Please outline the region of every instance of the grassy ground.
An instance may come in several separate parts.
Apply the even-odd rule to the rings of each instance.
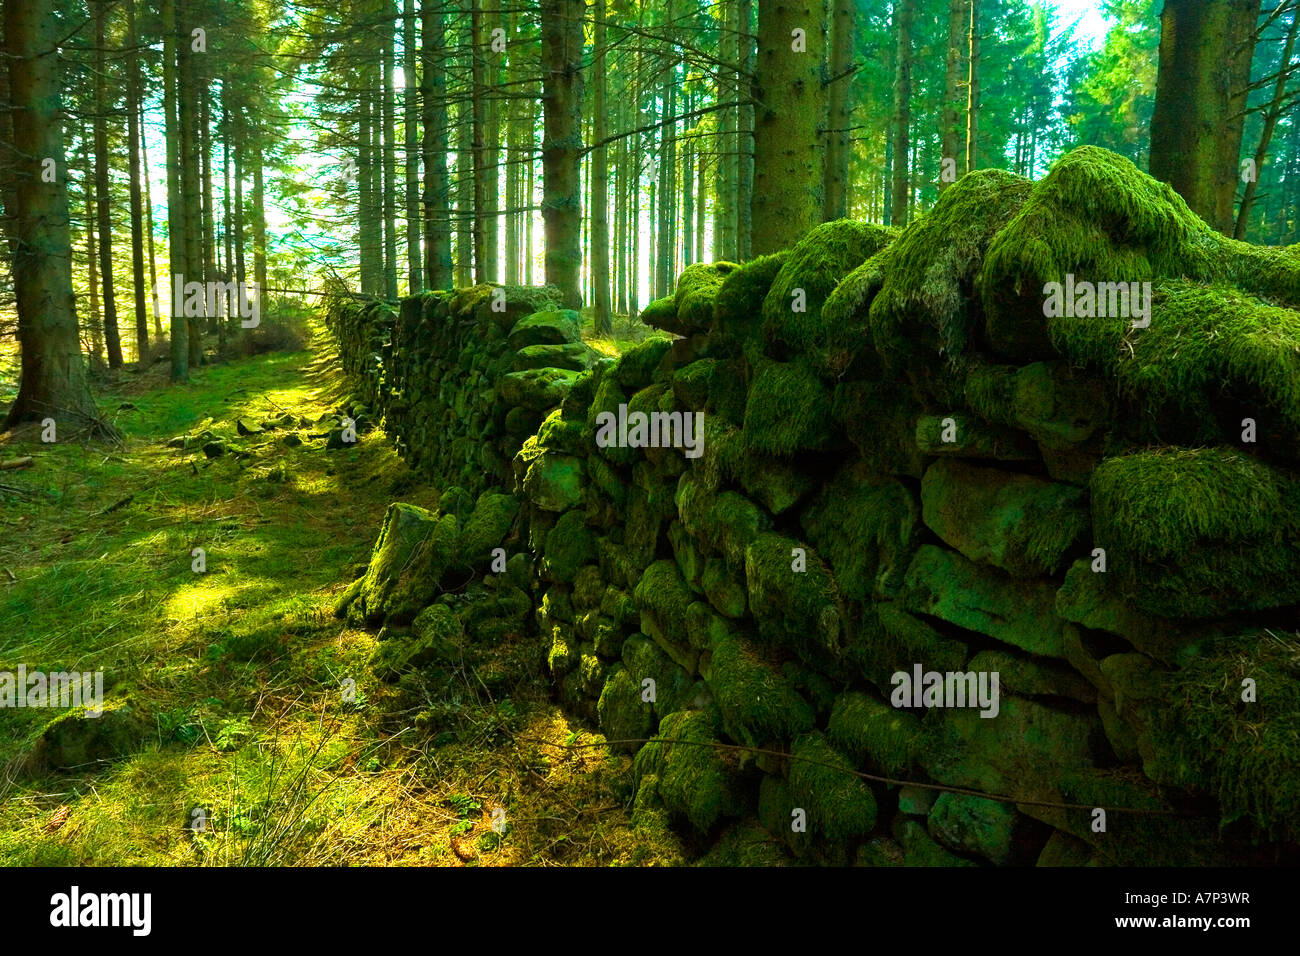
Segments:
[[[331,615],[335,597],[362,569],[390,500],[433,506],[438,493],[409,472],[377,429],[349,448],[327,451],[319,419],[346,398],[319,330],[312,351],[269,355],[201,368],[184,388],[167,385],[164,365],[118,380],[99,394],[100,409],[126,436],[120,446],[61,438],[45,445],[36,426],[0,435],[0,461],[32,454],[35,467],[0,474],[0,670],[103,670],[107,706],[128,708],[135,721],[125,756],[55,771],[39,758],[57,709],[0,710],[0,864],[354,864],[358,865],[669,864],[682,861],[682,848],[670,833],[630,825],[628,758],[565,745],[594,739],[560,713],[541,678],[527,678],[502,699],[491,699],[471,672],[453,693],[406,682],[401,689],[377,683],[366,668],[374,636],[345,626]],[[167,440],[208,430],[227,442],[228,453],[209,460],[198,447],[170,448]],[[235,421],[255,424],[287,414],[314,423],[241,438]],[[192,570],[194,548],[206,550],[206,573]],[[283,440],[291,429],[304,441],[296,448]],[[355,680],[354,700],[340,689]]]

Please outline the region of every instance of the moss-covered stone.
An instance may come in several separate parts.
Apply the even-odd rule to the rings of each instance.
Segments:
[[[1070,667],[1039,657],[1030,657],[999,649],[987,649],[978,652],[971,658],[967,669],[979,673],[998,673],[1000,692],[1028,696],[1068,698],[1090,704],[1097,701],[1097,692],[1093,684]]]
[[[674,300],[675,313],[680,326],[687,330],[704,330],[712,324],[714,316],[714,304],[725,279],[740,268],[737,264],[729,262],[699,263],[687,266],[678,279]]]
[[[701,581],[702,588],[711,605],[721,614],[729,618],[738,619],[744,617],[748,606],[746,589],[743,583],[724,561],[710,556],[705,563]]]
[[[599,355],[584,343],[577,342],[564,344],[542,344],[525,346],[515,353],[511,363],[513,371],[523,371],[532,369],[555,368],[579,372],[589,369]]]
[[[701,479],[692,470],[684,473],[679,480],[675,497],[675,505],[681,522],[688,532],[721,553],[732,567],[744,567],[746,547],[761,533],[771,527],[771,518],[763,509],[742,495],[729,491],[714,495],[705,488]]]
[[[970,465],[956,460],[940,460],[927,469],[922,482],[922,505],[924,521],[943,541],[973,561],[990,563],[1019,578],[1055,574],[1065,561],[1068,554],[1080,546],[1090,524],[1082,490],[1070,485],[1048,482],[1029,476]]]
[[[651,301],[640,311],[639,316],[642,322],[649,326],[677,334],[682,334],[682,328],[677,318],[674,297],[669,296]]]
[[[102,702],[95,716],[86,706],[69,709],[46,724],[24,764],[27,773],[40,773],[48,770],[88,772],[100,765],[126,757],[142,748],[154,728],[127,700],[113,700]]]
[[[543,571],[553,580],[566,583],[572,583],[580,568],[596,559],[595,538],[586,525],[584,512],[572,510],[560,516],[551,530],[547,533]]]
[[[657,643],[643,634],[633,633],[624,640],[622,651],[622,662],[639,690],[649,693],[656,715],[661,717],[688,706],[692,701],[694,683],[684,669],[673,661]],[[653,686],[644,684],[647,679],[653,680]]]
[[[547,367],[512,372],[499,378],[495,386],[503,402],[537,412],[545,411],[561,404],[578,373],[571,370]]]
[[[744,803],[739,799],[741,782],[734,755],[709,745],[719,743],[712,719],[704,711],[678,711],[663,718],[656,739],[642,748],[634,759],[634,771],[638,780],[650,774],[658,777],[660,797],[669,811],[687,820],[698,832],[707,832],[723,818],[743,815]]]
[[[538,311],[519,319],[510,331],[507,341],[508,346],[513,352],[530,347],[550,345],[563,345],[581,342],[581,321],[578,313],[572,310]]]
[[[518,511],[519,503],[515,496],[489,492],[481,495],[460,532],[458,543],[458,557],[460,561],[476,568],[490,560],[492,550],[499,546],[511,529]]]
[[[941,793],[929,816],[928,826],[932,836],[950,849],[981,856],[998,865],[1009,865],[1016,856],[1017,825],[1021,819],[1011,805],[964,794]]]
[[[916,820],[900,815],[895,820],[892,827],[892,833],[902,848],[904,865],[910,867],[968,867],[977,865],[972,861],[952,853],[936,842],[929,834],[925,826]]]
[[[801,515],[802,526],[810,541],[831,565],[841,591],[847,598],[865,602],[875,597],[896,596],[921,533],[920,514],[913,493],[899,481],[882,481],[862,465],[847,465],[832,477]]]
[[[531,504],[546,511],[562,512],[581,503],[585,473],[583,459],[573,456],[542,453],[529,464],[523,484],[524,492]]]
[[[768,748],[774,743],[786,743],[814,726],[814,714],[807,702],[784,681],[780,672],[762,660],[756,648],[737,635],[724,632],[713,642],[710,684],[727,734],[739,743]]]
[[[723,348],[730,346],[739,351],[746,342],[761,344],[763,303],[776,277],[789,255],[789,249],[777,253],[758,257],[745,263],[725,277],[714,299],[714,340]]]
[[[789,865],[791,861],[781,842],[762,829],[740,822],[727,828],[708,852],[694,864],[701,867],[776,867]]]
[[[955,412],[948,415],[924,415],[917,419],[915,430],[916,447],[925,455],[950,456],[973,459],[989,459],[1003,461],[1030,461],[1037,457],[1033,443],[1023,433],[1010,428],[988,424],[965,414]]]
[[[863,780],[855,775],[851,762],[831,746],[821,734],[814,732],[800,737],[792,747],[788,778],[791,794],[796,804],[806,809],[809,829],[832,841],[845,841],[868,835],[876,824],[877,804],[871,789]]]
[[[777,455],[788,455],[801,451],[822,449],[831,441],[833,433],[830,392],[805,361],[779,362],[764,360],[758,365],[747,398],[744,419],[744,435],[749,449]]]
[[[822,315],[822,306],[843,277],[893,240],[894,232],[889,228],[844,219],[821,224],[804,235],[789,252],[764,299],[762,309],[764,336],[769,348],[794,352],[825,351],[829,329]]]
[[[1051,657],[1063,657],[1063,622],[1053,614],[1055,592],[1050,582],[1012,579],[999,571],[978,566],[957,554],[932,545],[925,545],[918,550],[907,572],[901,602],[905,609],[939,618],[961,627],[989,636],[1033,653]]]
[[[687,622],[687,609],[695,599],[674,561],[660,559],[648,567],[636,587],[634,597],[642,612],[642,628],[678,663],[689,670],[694,668],[697,656],[691,651]]]
[[[826,730],[827,735],[837,748],[854,759],[888,775],[897,775],[911,768],[924,741],[919,719],[911,713],[899,710],[860,692],[850,691],[836,698]]]
[[[777,534],[759,534],[745,550],[745,568],[750,608],[757,621],[759,632],[765,639],[775,643],[833,653],[837,651],[842,633],[843,611],[834,578],[815,550],[793,539]],[[794,549],[802,550],[804,570],[794,570],[798,559]]]
[[[621,387],[631,392],[639,391],[652,383],[656,369],[665,355],[672,348],[672,339],[664,336],[654,335],[633,346],[619,357],[612,371],[614,378]]]
[[[450,608],[442,604],[434,604],[422,611],[412,624],[412,635],[406,638],[394,637],[380,642],[370,660],[370,667],[375,676],[384,681],[394,681],[405,672],[437,663],[456,663],[463,655],[464,633],[460,620]]]

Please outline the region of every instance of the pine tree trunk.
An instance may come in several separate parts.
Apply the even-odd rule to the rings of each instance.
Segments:
[[[109,153],[107,141],[107,112],[105,31],[109,0],[93,0],[95,59],[94,99],[95,105],[94,134],[96,196],[96,218],[98,230],[99,269],[103,293],[104,331],[109,367],[115,369],[122,368],[123,358],[117,321],[116,304],[113,281],[112,236],[109,184]]]
[[[141,97],[139,59],[136,50],[135,11],[135,0],[126,0],[126,27],[125,44],[128,49],[127,72],[128,163],[129,181],[129,198],[136,339],[136,358],[141,365],[147,360],[149,348],[149,329],[145,298],[146,292],[144,262],[144,245],[140,167],[141,132],[139,112]]]
[[[188,37],[182,37],[180,13],[176,0],[162,0],[165,138],[167,157],[167,197],[169,264],[170,277],[181,276],[186,272],[185,225],[185,211],[180,154],[179,110],[180,92],[179,45],[188,42]],[[188,327],[183,311],[183,304],[169,291],[170,312],[170,369],[172,382],[187,382],[189,366]],[[175,280],[169,279],[168,289],[173,291]]]
[[[428,288],[436,290],[449,288],[452,284],[450,185],[447,166],[449,117],[446,100],[446,73],[443,49],[446,43],[444,14],[438,0],[421,0],[421,55],[423,70],[421,78],[423,135],[425,272]]]
[[[191,36],[193,0],[177,0],[177,11],[180,28],[178,39],[178,72],[179,78],[178,119],[180,138],[181,196],[184,207],[184,283],[205,281],[200,238],[201,228],[200,192],[201,188],[199,149],[197,138],[198,114],[197,104],[201,89],[198,66]],[[189,367],[194,367],[203,363],[201,316],[186,317]]]
[[[544,136],[542,149],[543,163],[543,215],[545,226],[545,276],[547,282],[556,286],[566,308],[581,308],[580,277],[582,254],[580,243],[581,221],[580,170],[583,77],[582,72],[584,0],[541,0],[541,17],[543,69]]]
[[[969,172],[978,169],[978,125],[980,106],[979,62],[980,58],[980,0],[970,0],[970,12],[968,38],[968,68],[966,132],[966,158],[965,171]]]
[[[830,221],[846,217],[848,206],[848,166],[850,147],[850,95],[852,79],[847,73],[852,62],[854,38],[853,0],[833,0],[828,97],[828,127],[823,179],[823,221]]]
[[[473,217],[471,222],[475,268],[473,277],[478,284],[492,281],[487,269],[486,237],[483,221],[488,205],[488,186],[486,160],[486,138],[485,67],[482,28],[482,0],[469,0],[471,7],[471,37],[470,54],[472,58],[471,78],[472,148]]]
[[[66,166],[60,117],[60,58],[55,48],[65,26],[54,16],[49,0],[27,0],[3,5],[14,153],[19,159],[14,173],[16,190],[12,210],[15,247],[12,269],[21,357],[20,389],[7,417],[7,426],[48,417],[73,426],[98,420],[81,353],[71,275],[71,245]],[[42,175],[42,159],[53,159],[55,175],[49,183]]]
[[[591,155],[592,206],[591,221],[591,251],[594,316],[594,330],[599,336],[612,334],[607,183],[608,161],[606,146],[597,146]],[[595,48],[592,72],[594,83],[594,142],[601,143],[608,134],[607,115],[607,83],[605,49],[607,44],[606,9],[605,0],[595,0],[592,4]]]
[[[423,273],[421,257],[422,219],[419,194],[418,115],[418,96],[415,37],[416,33],[414,0],[403,0],[404,112],[404,153],[406,240],[407,252],[407,291],[410,296],[416,294],[423,289]]]
[[[738,162],[734,200],[736,224],[734,260],[745,261],[751,258],[753,253],[753,200],[755,181],[755,107],[753,101],[755,90],[752,78],[756,66],[755,41],[753,34],[753,0],[739,0],[740,52],[741,72],[737,98],[744,104],[739,108],[735,144]]]
[[[199,109],[200,117],[199,130],[202,190],[201,240],[202,260],[205,279],[210,281],[216,278],[214,242],[215,219],[213,205],[211,158],[211,122],[208,83],[204,83],[200,88]],[[217,333],[221,320],[219,302],[216,314],[208,316],[207,333]]]
[[[914,12],[914,0],[900,0],[895,6],[897,55],[894,97],[894,163],[892,189],[893,224],[899,226],[907,225],[911,199],[909,159],[910,155],[911,49],[911,35]]]
[[[390,0],[384,0],[383,7],[384,16],[381,25],[383,31],[382,48],[382,147],[383,193],[382,197],[384,248],[384,294],[390,301],[398,299],[397,264],[396,204],[397,197],[395,125],[396,115],[394,72],[395,61],[394,38],[396,7]]]
[[[253,161],[252,218],[254,262],[254,279],[257,289],[257,293],[265,303],[267,280],[267,242],[264,181],[264,157],[262,143],[263,132],[259,129],[254,139]]]
[[[155,337],[161,338],[162,331],[159,301],[154,238],[154,223],[152,209],[152,196],[146,138],[142,136],[140,142],[141,165],[143,170],[145,224],[150,275],[151,303]],[[144,117],[137,116],[138,124],[142,126]]]
[[[717,155],[714,259],[731,261],[737,258],[736,232],[738,221],[737,197],[740,157],[738,130],[740,107],[722,109],[718,117],[719,127],[716,150]],[[734,102],[739,98],[740,78],[740,0],[722,0],[724,21],[721,26],[720,52],[724,65],[719,67],[716,94],[718,103]]]
[[[941,142],[941,158],[945,163],[951,159],[955,175],[960,174],[965,161],[965,151],[960,122],[959,99],[962,82],[961,72],[963,47],[968,39],[966,29],[969,18],[969,0],[949,0],[949,16]],[[941,175],[938,185],[940,192],[952,184]]]
[[[89,305],[88,325],[90,336],[89,357],[94,360],[90,367],[102,367],[104,361],[102,311],[100,301],[100,287],[96,232],[97,228],[96,210],[97,206],[95,177],[92,156],[93,135],[83,128],[82,135],[84,165],[82,181],[84,197]]]

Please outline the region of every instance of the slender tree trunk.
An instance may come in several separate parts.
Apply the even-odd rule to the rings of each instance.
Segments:
[[[719,134],[716,140],[717,163],[714,260],[734,260],[738,258],[736,235],[738,219],[737,198],[740,158],[739,138],[738,134],[740,107],[723,109],[718,116]],[[716,94],[718,104],[739,99],[741,46],[740,0],[723,0],[723,20],[720,37],[720,52],[724,65],[719,67]]]
[[[92,154],[93,134],[83,128],[82,135],[84,160],[83,187],[85,206],[85,218],[89,304],[88,324],[90,336],[89,356],[94,360],[91,367],[102,366],[104,362],[102,311],[100,301],[100,284],[96,234],[97,226],[97,202],[95,176]]]
[[[914,0],[899,0],[895,7],[897,52],[894,113],[895,161],[893,172],[893,224],[904,227],[908,221],[911,195],[909,161],[910,152],[911,94],[911,35],[914,12]]]
[[[979,64],[980,58],[980,0],[970,0],[970,13],[968,39],[968,63],[966,149],[966,172],[973,171],[978,168],[978,125],[980,106]]]
[[[852,79],[848,72],[852,63],[854,39],[854,12],[852,0],[833,0],[828,97],[828,124],[823,179],[823,202],[822,217],[825,222],[847,217],[848,166],[850,146],[850,94]]]
[[[696,219],[696,225],[695,236],[696,246],[695,261],[700,262],[705,261],[705,233],[706,217],[707,153],[703,145],[704,141],[700,140],[696,152],[698,164],[698,173],[696,181],[698,191],[695,205]]]
[[[177,9],[180,27],[178,68],[179,78],[178,117],[180,140],[181,196],[184,207],[184,273],[186,282],[205,282],[201,241],[201,178],[197,129],[199,118],[197,104],[203,90],[196,60],[191,29],[194,24],[190,14],[195,0],[178,0]],[[186,316],[189,367],[199,366],[203,361],[201,316]]]
[[[135,20],[134,16],[135,0],[126,0],[126,28],[125,45],[128,49],[127,72],[128,161],[129,183],[129,197],[136,338],[136,358],[141,365],[147,360],[149,349],[149,329],[145,298],[146,292],[144,262],[144,246],[140,165],[141,136],[139,110],[141,98],[138,54],[135,50],[136,42]]]
[[[165,139],[167,158],[167,199],[170,290],[174,290],[176,276],[184,276],[186,269],[186,233],[181,164],[179,100],[180,92],[179,46],[188,42],[188,37],[182,35],[180,13],[174,0],[162,0]],[[189,367],[188,327],[183,310],[183,303],[176,299],[173,292],[169,292],[170,312],[170,368],[172,381],[187,382]]]
[[[582,252],[580,244],[581,220],[580,169],[583,77],[582,71],[584,0],[541,0],[544,120],[543,171],[546,282],[556,286],[566,308],[581,308],[580,275]]]
[[[3,6],[14,154],[19,160],[13,173],[16,191],[13,210],[15,247],[12,269],[21,357],[20,389],[7,417],[7,425],[50,417],[58,423],[78,424],[98,420],[81,353],[71,275],[71,246],[66,166],[60,117],[60,58],[55,47],[64,28],[53,14],[49,0],[28,0]],[[47,182],[42,170],[45,158],[53,161],[55,175]]]
[[[755,90],[751,78],[755,70],[755,39],[752,33],[753,0],[740,0],[739,7],[740,81],[737,98],[743,103],[738,113],[735,147],[738,153],[734,206],[736,221],[734,257],[736,261],[745,261],[753,256],[753,200],[755,181],[755,108],[753,101]]]
[[[254,263],[254,280],[257,286],[257,294],[265,299],[267,283],[267,238],[265,208],[264,173],[264,156],[262,142],[264,134],[263,130],[257,130],[254,138],[253,163],[252,216]]]
[[[439,0],[421,0],[421,29],[423,153],[425,208],[425,271],[428,288],[437,290],[451,287],[452,281],[450,186],[446,159],[448,151],[448,121],[446,73],[443,49],[446,43],[445,20]]]
[[[695,171],[694,158],[694,150],[695,136],[683,138],[682,145],[681,176],[682,204],[682,268],[690,265],[693,261],[694,251],[694,175]],[[685,111],[689,116],[693,107],[692,97],[687,93]]]
[[[150,273],[151,304],[155,337],[161,338],[162,333],[161,317],[159,301],[154,238],[154,223],[152,209],[152,198],[147,147],[147,137],[142,135],[140,139],[140,149],[144,188],[144,203],[147,249]],[[138,115],[139,127],[143,128],[143,116]]]
[[[473,143],[472,152],[473,213],[472,230],[475,271],[474,278],[477,283],[489,282],[492,278],[487,270],[488,262],[483,220],[488,208],[488,184],[485,152],[486,146],[485,60],[482,39],[482,0],[469,0],[471,7],[471,37],[470,54],[472,58],[471,79],[471,103]]]
[[[609,248],[607,179],[608,165],[607,149],[603,145],[596,148],[591,155],[592,207],[591,232],[592,280],[594,295],[594,330],[599,335],[610,335],[612,331]],[[592,7],[595,22],[594,35],[595,48],[592,69],[594,85],[594,141],[601,144],[608,134],[607,115],[607,72],[605,52],[607,41],[606,12],[606,0],[594,0]]]
[[[247,282],[246,257],[246,212],[243,189],[245,174],[245,162],[247,138],[245,124],[240,107],[236,107],[235,122],[235,130],[237,134],[233,148],[234,178],[234,227],[235,281],[241,284]],[[361,255],[365,255],[364,242],[361,247]]]
[[[419,192],[419,170],[418,139],[419,123],[415,36],[416,32],[415,0],[403,0],[402,23],[403,27],[404,111],[404,157],[407,264],[407,291],[409,295],[417,294],[423,287],[423,272],[421,258],[422,220]]]
[[[232,133],[231,118],[228,101],[229,91],[229,72],[223,75],[221,87],[221,104],[222,114],[221,123],[223,190],[222,232],[224,243],[224,279],[228,282],[235,279],[234,270],[231,188]],[[225,320],[220,322],[218,331],[220,351],[225,351],[230,323],[228,315]]]
[[[201,218],[201,246],[204,278],[210,281],[216,278],[215,227],[213,200],[211,156],[211,115],[208,86],[205,82],[200,88],[201,92],[198,102],[200,118],[199,127],[202,213]],[[218,303],[218,314],[207,316],[207,333],[217,333],[220,323],[220,303]]]
[[[1268,149],[1278,120],[1284,108],[1287,84],[1291,77],[1291,60],[1300,23],[1300,11],[1293,11],[1291,24],[1288,30],[1282,55],[1279,62],[1279,71],[1272,99],[1265,113],[1259,143],[1255,151],[1253,174],[1246,182],[1235,225],[1234,237],[1239,240],[1245,240],[1252,206],[1257,192],[1258,181],[1268,154]]]
[[[954,174],[959,175],[964,171],[965,149],[960,122],[959,99],[962,82],[961,72],[963,47],[968,41],[966,26],[969,21],[969,5],[972,0],[949,0],[949,16],[941,142],[941,159],[945,162],[952,161]],[[941,192],[952,184],[941,175],[938,187]]]
[[[109,184],[109,153],[107,141],[107,117],[108,105],[106,87],[107,60],[105,46],[106,21],[110,0],[94,0],[93,9],[95,48],[95,108],[94,131],[96,197],[96,217],[99,233],[100,278],[103,285],[104,331],[109,367],[115,369],[122,368],[123,358],[118,327],[113,278],[112,237]]]
[[[384,293],[389,300],[396,300],[398,296],[397,271],[397,238],[396,219],[397,197],[396,160],[396,110],[394,72],[395,65],[394,34],[397,13],[393,0],[384,0],[383,38],[382,43],[382,136],[384,251]]]

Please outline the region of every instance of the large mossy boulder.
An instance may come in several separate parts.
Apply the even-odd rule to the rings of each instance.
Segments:
[[[379,624],[387,617],[400,623],[408,621],[436,596],[441,576],[455,559],[458,528],[454,514],[441,516],[414,505],[398,502],[389,506],[367,570],[349,613],[350,619],[371,626]]]
[[[735,754],[710,745],[720,743],[713,719],[707,711],[691,710],[671,713],[662,720],[657,737],[639,751],[634,761],[634,771],[638,782],[652,775],[657,778],[659,796],[668,811],[688,821],[698,832],[706,833],[724,818],[743,815],[742,781]]]
[[[536,312],[523,317],[515,323],[508,336],[507,343],[511,350],[518,351],[528,347],[551,345],[561,346],[581,342],[580,318],[577,312],[570,310]]]
[[[56,717],[45,726],[24,764],[26,771],[33,774],[51,771],[93,772],[102,765],[128,756],[141,748],[155,729],[128,701],[105,701],[96,709],[84,707],[73,708]]]
[[[703,331],[713,323],[715,301],[726,278],[740,268],[737,264],[728,262],[700,263],[687,266],[678,279],[674,300],[674,307],[679,326],[685,331]]]

